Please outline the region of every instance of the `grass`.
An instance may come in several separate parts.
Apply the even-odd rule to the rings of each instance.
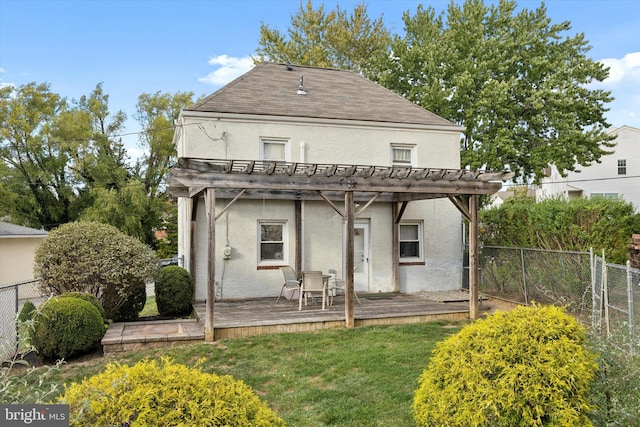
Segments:
[[[426,366],[432,350],[437,342],[458,331],[465,323],[430,322],[421,324],[379,327],[362,327],[350,329],[335,329],[309,333],[287,333],[218,341],[212,344],[200,343],[171,348],[123,353],[114,358],[95,358],[81,363],[69,362],[50,380],[61,385],[76,382],[101,371],[109,361],[130,364],[145,358],[157,358],[166,355],[187,366],[193,366],[201,359],[200,370],[230,375],[247,383],[291,426],[412,426],[411,405],[418,378]]]
[[[156,303],[155,296],[149,296],[146,300],[145,305],[139,314],[139,317],[149,317],[158,316],[159,314]]]

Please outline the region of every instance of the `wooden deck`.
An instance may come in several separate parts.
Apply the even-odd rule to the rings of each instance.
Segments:
[[[236,301],[217,301],[214,307],[214,339],[241,337],[272,333],[311,331],[345,326],[344,297],[336,297],[333,304],[322,311],[320,299],[299,311],[297,300],[281,300],[276,305],[276,298],[270,298]],[[372,294],[360,296],[361,305],[355,302],[355,326],[404,324],[411,323],[418,323],[436,320],[461,320],[469,318],[469,302],[439,302],[427,300],[419,296],[404,294]],[[204,324],[206,309],[205,304],[196,304],[194,308],[200,323]]]

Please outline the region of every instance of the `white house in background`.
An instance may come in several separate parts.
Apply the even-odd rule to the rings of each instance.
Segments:
[[[588,197],[602,196],[612,198],[621,198],[634,204],[636,212],[640,212],[640,129],[628,126],[623,126],[619,128],[611,128],[606,132],[616,136],[615,147],[609,149],[614,153],[602,157],[599,163],[595,163],[590,166],[580,168],[582,172],[569,172],[566,177],[562,177],[554,165],[547,170],[547,177],[543,178],[536,191],[537,200],[561,195],[569,199],[583,196]]]
[[[33,270],[34,256],[36,248],[42,240],[49,234],[45,231],[3,222],[0,222],[0,285],[9,284],[33,279]]]
[[[361,165],[460,169],[459,141],[461,128],[351,71],[305,67],[271,63],[262,63],[190,108],[181,111],[174,138],[179,159],[228,159],[320,164]],[[301,225],[298,232],[294,201],[275,198],[239,199],[216,221],[215,285],[216,299],[235,299],[278,296],[283,282],[280,266],[300,264],[302,270],[337,270],[337,277],[343,277],[343,237],[345,227],[341,216],[324,200],[302,200],[300,209]],[[445,195],[440,199],[410,201],[402,214],[399,236],[399,287],[393,284],[392,208],[390,203],[372,202],[356,220],[354,249],[355,265],[354,284],[356,292],[407,292],[460,289],[462,277],[461,214]],[[195,265],[196,301],[207,299],[207,214],[204,201],[196,203],[189,197],[179,197],[179,254],[187,267]],[[221,212],[231,201],[216,196],[215,212]],[[302,244],[301,260],[295,260],[296,240]],[[193,220],[195,224],[194,235],[190,232]]]

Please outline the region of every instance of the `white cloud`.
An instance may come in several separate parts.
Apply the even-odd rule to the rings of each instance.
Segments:
[[[240,58],[232,57],[226,55],[220,55],[210,58],[208,62],[209,64],[218,68],[204,77],[197,79],[202,82],[211,84],[215,86],[222,86],[250,70],[253,66],[253,61],[251,57],[244,57]]]
[[[640,52],[627,53],[623,58],[606,58],[599,61],[609,68],[609,77],[603,81],[603,84],[614,84],[633,76],[636,78],[640,75]]]

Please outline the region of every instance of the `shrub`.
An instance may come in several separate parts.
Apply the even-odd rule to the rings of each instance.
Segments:
[[[598,361],[600,368],[596,376],[592,390],[591,399],[594,406],[591,418],[595,425],[610,426],[637,426],[640,419],[640,354],[632,352],[631,343],[621,334],[613,335],[607,339],[594,335],[590,336],[590,341],[598,354]]]
[[[561,198],[550,198],[537,203],[534,198],[515,196],[508,200],[498,208],[483,210],[479,213],[482,224],[480,231],[483,246],[508,246],[580,251],[587,252],[592,247],[605,250],[607,261],[622,264],[627,260],[629,238],[640,225],[640,213],[635,213],[633,204],[621,200],[600,198],[576,198],[567,201]]]
[[[518,426],[560,425],[567,426],[587,426],[591,424],[587,416],[590,410],[588,399],[591,385],[597,368],[593,355],[585,349],[586,334],[580,324],[560,308],[552,306],[518,307],[508,312],[499,312],[465,327],[455,335],[437,344],[428,366],[421,376],[414,398],[413,407],[414,418],[419,426],[465,425]]]
[[[18,319],[19,323],[22,323],[31,320],[36,309],[35,305],[30,301],[28,299],[24,304],[20,312],[19,311]]]
[[[64,358],[85,353],[99,343],[105,333],[104,321],[97,308],[89,302],[80,298],[68,297],[55,297],[44,303],[34,319],[33,329],[30,330],[30,341],[37,351],[46,358]]]
[[[131,296],[138,293],[141,286],[152,279],[157,267],[155,254],[149,247],[136,239],[128,236],[112,226],[91,222],[78,222],[65,224],[50,232],[36,250],[34,264],[35,277],[41,277],[43,291],[57,295],[70,291],[87,292],[99,298],[105,311],[106,318],[117,320],[116,315]]]
[[[156,276],[155,281],[155,294],[157,307],[160,315],[166,316],[186,314],[190,312],[194,291],[194,287],[193,280],[189,272],[183,268],[176,266],[169,266],[160,270]]]
[[[117,322],[134,320],[138,318],[146,302],[146,286],[144,282],[139,282],[132,285],[129,290],[129,294],[128,298],[118,305],[116,310],[112,314],[112,320]],[[115,287],[106,288],[103,300],[108,303],[117,301],[121,298]]]
[[[69,386],[58,402],[70,405],[71,426],[100,425],[122,425],[129,422],[133,425],[168,426],[177,425],[212,426],[284,426],[284,422],[267,405],[261,401],[249,386],[229,376],[203,373],[197,369],[174,363],[164,356],[159,363],[154,360],[143,360],[130,367],[116,363],[108,364],[104,372]]]
[[[104,309],[98,298],[91,294],[84,292],[66,292],[59,296],[64,297],[79,298],[84,300],[90,303],[97,308],[100,313],[102,318],[106,322],[106,318]]]

